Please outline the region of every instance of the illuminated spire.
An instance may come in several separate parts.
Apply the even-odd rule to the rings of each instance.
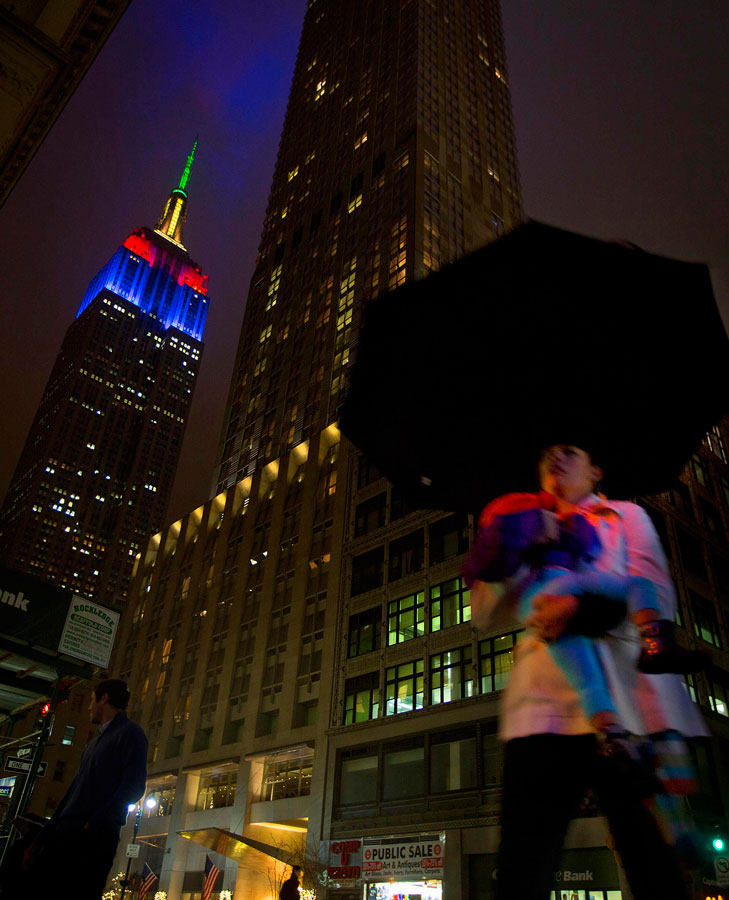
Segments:
[[[182,241],[182,228],[186,217],[187,205],[187,197],[186,188],[188,183],[198,141],[196,137],[191,153],[187,158],[186,164],[177,187],[172,190],[166,204],[163,212],[156,226],[155,231],[185,249]]]

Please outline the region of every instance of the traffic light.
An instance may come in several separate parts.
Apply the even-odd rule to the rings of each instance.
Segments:
[[[51,704],[49,700],[40,704],[39,709],[39,717],[44,720],[49,713],[51,709]]]
[[[712,846],[715,852],[719,853],[723,853],[725,849],[726,845],[724,838],[720,836],[716,835],[712,841]]]

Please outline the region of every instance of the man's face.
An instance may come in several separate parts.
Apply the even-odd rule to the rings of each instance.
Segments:
[[[102,720],[102,711],[104,703],[103,702],[107,696],[105,693],[101,698],[97,700],[95,693],[92,691],[90,704],[89,705],[90,719],[93,724],[101,724]]]
[[[553,445],[544,451],[539,462],[539,476],[541,488],[546,491],[568,501],[577,502],[591,493],[602,476],[602,470],[593,464],[587,452],[573,445]]]

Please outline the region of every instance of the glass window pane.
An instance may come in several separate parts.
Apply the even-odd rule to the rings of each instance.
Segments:
[[[476,744],[476,738],[468,738],[462,740],[433,745],[431,749],[431,791],[436,792],[459,790],[477,787]]]
[[[369,802],[376,800],[377,756],[371,756],[354,759],[343,760],[341,770],[340,801],[341,805],[348,805]]]
[[[383,799],[388,800],[422,795],[424,791],[424,747],[417,747],[404,750],[385,752],[383,759]]]

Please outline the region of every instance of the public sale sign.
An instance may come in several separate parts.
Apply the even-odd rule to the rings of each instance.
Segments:
[[[375,838],[363,840],[362,855],[362,876],[364,880],[407,880],[442,879],[444,870],[445,848],[444,836],[439,835],[422,835],[410,837]]]

